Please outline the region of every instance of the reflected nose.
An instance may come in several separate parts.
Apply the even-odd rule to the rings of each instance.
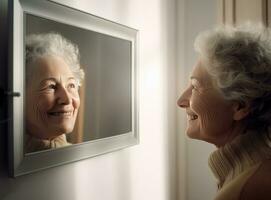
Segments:
[[[69,93],[65,87],[61,86],[60,85],[58,92],[58,98],[57,100],[59,104],[61,104],[66,105],[71,103],[71,98]]]
[[[190,106],[190,102],[191,92],[189,89],[186,89],[181,95],[178,100],[177,103],[178,106],[182,108],[186,108]]]

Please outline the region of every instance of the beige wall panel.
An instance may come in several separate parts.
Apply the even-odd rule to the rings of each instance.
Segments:
[[[235,0],[235,8],[236,10],[235,14],[236,20],[236,24],[240,24],[248,21],[257,22],[261,22],[265,24],[266,24],[266,0]]]
[[[216,12],[217,10],[216,16],[217,14],[217,22],[218,24],[222,24],[225,23],[225,9],[224,2],[225,4],[224,0],[217,0],[217,8]]]
[[[235,23],[235,0],[224,0],[225,12],[225,24],[231,24],[231,25]]]
[[[267,23],[266,23],[270,28],[271,24],[271,0],[267,0],[266,5],[267,9],[265,10],[267,10],[267,14],[266,19],[267,17]]]

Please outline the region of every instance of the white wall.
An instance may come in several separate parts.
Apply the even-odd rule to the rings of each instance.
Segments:
[[[85,0],[58,0],[56,1],[93,14],[140,30],[140,58],[139,62],[140,72],[140,131],[140,144],[130,148],[89,159],[27,175],[14,179],[8,178],[6,174],[6,160],[4,155],[1,151],[0,176],[0,200],[18,200],[22,199],[33,200],[136,200],[176,200],[175,193],[176,181],[175,172],[176,168],[175,155],[175,110],[175,70],[175,0],[169,0]],[[4,143],[5,139],[1,141],[0,147]],[[4,134],[4,128],[0,132]]]
[[[178,158],[178,168],[179,186],[181,189],[178,193],[179,199],[188,200],[208,200],[213,199],[216,191],[216,181],[213,176],[213,175],[208,167],[208,158],[211,152],[215,149],[213,145],[204,142],[188,139],[185,134],[186,120],[186,116],[183,109],[178,109],[178,113],[177,117],[178,125],[177,129],[179,134],[177,136],[178,146],[177,154]],[[210,28],[215,25],[217,20],[216,14],[217,6],[217,0],[206,0],[202,1],[196,0],[179,0],[177,5],[178,9],[177,22],[177,39],[178,43],[177,54],[177,92],[178,97],[181,93],[181,92],[187,85],[190,74],[197,58],[197,56],[193,48],[194,39],[199,32]]]

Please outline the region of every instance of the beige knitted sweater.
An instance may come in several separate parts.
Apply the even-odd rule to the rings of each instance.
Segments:
[[[210,155],[209,160],[209,165],[211,169],[218,181],[218,192],[214,200],[239,200],[244,186],[250,177],[258,170],[264,160],[271,159],[271,134],[260,135],[256,133],[246,133],[248,134],[241,135],[236,138],[230,143],[218,149]]]
[[[25,146],[26,153],[34,152],[43,150],[52,149],[63,147],[71,145],[71,143],[67,142],[65,133],[51,140],[46,140],[33,137],[29,135],[26,135]]]

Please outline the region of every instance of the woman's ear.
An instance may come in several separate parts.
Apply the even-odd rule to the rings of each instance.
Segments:
[[[234,102],[233,105],[233,119],[237,121],[244,119],[250,112],[250,104],[247,102],[242,103],[238,102]]]

